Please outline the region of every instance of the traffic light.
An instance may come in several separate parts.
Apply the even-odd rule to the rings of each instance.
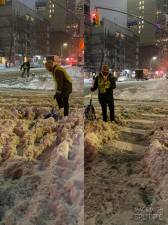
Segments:
[[[100,24],[100,19],[98,11],[96,9],[96,11],[92,13],[92,24],[96,26],[99,26]]]
[[[6,0],[0,0],[0,5],[5,5],[6,4]]]

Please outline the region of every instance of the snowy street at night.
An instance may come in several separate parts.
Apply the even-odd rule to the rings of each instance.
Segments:
[[[158,79],[154,80],[117,83],[117,87],[114,91],[116,123],[102,122],[101,109],[97,97],[97,93],[94,93],[93,100],[93,104],[96,110],[97,122],[85,122],[85,194],[85,215],[86,225],[97,224],[110,225],[112,220],[114,225],[119,225],[127,224],[132,225],[144,224],[142,225],[163,225],[168,223],[167,219],[168,207],[167,196],[166,191],[168,179],[167,167],[168,137],[168,94],[167,90],[168,84],[168,79]],[[90,84],[85,86],[85,105],[88,104],[90,98],[89,89]]]

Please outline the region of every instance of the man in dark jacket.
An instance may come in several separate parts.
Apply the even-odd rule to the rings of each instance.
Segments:
[[[109,73],[109,69],[108,65],[104,65],[102,71],[95,79],[93,87],[91,89],[92,92],[98,89],[98,96],[100,104],[101,104],[103,117],[103,121],[107,122],[107,106],[109,107],[110,113],[110,121],[114,121],[115,119],[114,107],[113,90],[114,89],[116,88],[115,78]]]
[[[23,78],[25,74],[26,71],[27,73],[27,77],[29,77],[30,65],[29,61],[25,62],[22,62],[24,63],[20,66],[20,70],[23,70],[21,77],[22,75],[22,79]]]
[[[69,97],[72,92],[72,82],[71,78],[65,69],[58,65],[53,63],[54,62],[47,62],[45,66],[49,72],[52,72],[54,81],[55,81],[56,88],[56,92],[54,96],[54,100],[55,98],[58,104],[59,109],[64,108],[64,116],[68,116],[69,112]]]
[[[30,62],[28,61],[26,62],[27,70],[27,77],[29,77],[30,67]]]

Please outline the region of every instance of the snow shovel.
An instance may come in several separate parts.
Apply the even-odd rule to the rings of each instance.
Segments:
[[[90,104],[86,106],[84,113],[85,114],[85,118],[90,121],[94,121],[96,118],[95,108],[94,107],[92,103],[92,94],[91,92]]]
[[[50,112],[45,115],[44,118],[47,119],[52,117],[52,119],[53,117],[55,121],[58,121],[59,119],[63,119],[62,118],[59,114],[54,107],[53,107]]]

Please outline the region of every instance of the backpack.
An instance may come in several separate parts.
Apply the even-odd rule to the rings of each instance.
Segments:
[[[90,100],[90,104],[87,106],[86,107],[84,112],[85,116],[86,119],[90,121],[94,121],[96,118],[95,110],[93,105],[92,104],[92,97]]]

